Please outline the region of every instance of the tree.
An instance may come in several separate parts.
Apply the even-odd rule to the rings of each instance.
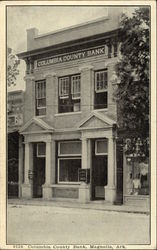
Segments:
[[[134,138],[132,146],[135,150],[135,143],[137,143],[137,138],[145,143],[140,144],[147,144],[148,140],[147,139],[149,135],[149,85],[150,73],[149,75],[150,55],[149,37],[150,31],[150,17],[149,8],[137,8],[130,18],[124,14],[122,16],[119,34],[120,50],[121,57],[118,62],[116,66],[116,72],[119,82],[117,89],[115,92],[115,96],[118,102],[119,109],[120,113],[120,121],[119,123],[120,129],[125,130],[125,138]],[[142,151],[147,151],[146,147],[142,145]]]
[[[10,48],[8,48],[7,55],[7,84],[9,87],[13,85],[16,85],[15,80],[16,82],[16,78],[19,73],[18,67],[20,63],[20,61],[15,54],[12,53],[12,49]]]

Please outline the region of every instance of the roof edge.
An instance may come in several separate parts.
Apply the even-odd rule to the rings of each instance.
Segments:
[[[78,24],[70,26],[63,28],[50,32],[43,34],[38,35],[34,38],[36,39],[51,35],[54,35],[58,33],[66,31],[77,28],[92,24],[96,22],[100,22],[105,20],[105,21],[109,19],[109,16],[104,16],[106,17],[103,17],[92,20]]]

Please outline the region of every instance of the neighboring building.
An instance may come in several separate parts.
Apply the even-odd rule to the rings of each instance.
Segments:
[[[93,200],[105,199],[105,201],[113,203],[122,202],[125,189],[123,193],[123,152],[122,147],[117,141],[117,104],[113,98],[113,93],[116,82],[114,67],[117,61],[118,46],[117,37],[121,12],[121,8],[109,8],[108,16],[94,21],[71,27],[47,34],[38,36],[38,32],[35,28],[27,30],[27,51],[17,55],[26,61],[27,69],[25,78],[26,84],[26,89],[24,97],[24,124],[19,133],[24,137],[24,141],[25,151],[24,155],[20,154],[20,163],[19,167],[24,174],[24,181],[21,186],[23,198],[43,197],[45,199],[52,199],[63,198],[78,199],[82,202],[87,202]]]
[[[22,138],[22,136],[19,136],[19,129],[22,127],[23,123],[23,98],[24,94],[23,91],[11,91],[13,92],[8,92],[7,105],[7,109],[8,129],[8,180],[8,197],[16,197],[20,196],[20,189],[21,183],[19,183],[19,175],[20,171],[18,167],[19,152],[21,155],[21,150],[24,150],[21,148],[19,148],[19,142]],[[20,142],[20,146],[23,147],[21,143],[21,140]]]

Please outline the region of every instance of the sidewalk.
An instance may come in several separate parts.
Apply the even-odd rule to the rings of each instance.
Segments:
[[[67,201],[61,200],[44,200],[41,198],[37,198],[33,199],[8,199],[8,204],[17,205],[24,205],[41,206],[45,206],[62,207],[71,208],[90,209],[97,210],[121,212],[130,213],[134,213],[149,214],[149,208],[140,206],[120,205],[113,205],[104,201],[93,201],[85,204],[74,200],[65,200]]]

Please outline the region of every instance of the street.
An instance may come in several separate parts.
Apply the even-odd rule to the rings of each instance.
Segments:
[[[117,212],[110,212],[97,210],[74,208],[69,208],[46,206],[15,205],[14,205],[8,205],[7,242],[9,244],[149,244],[149,216],[144,214],[140,214]]]

